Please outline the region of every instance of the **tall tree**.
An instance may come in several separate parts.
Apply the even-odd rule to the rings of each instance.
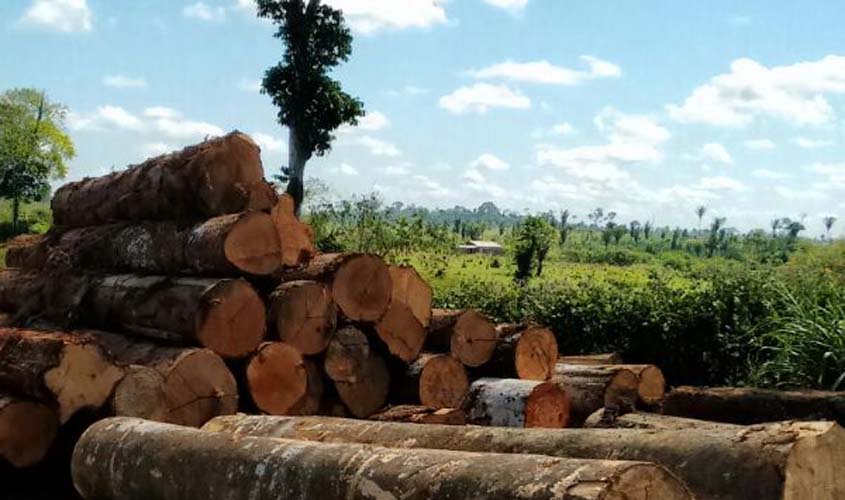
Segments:
[[[64,177],[67,172],[66,162],[75,155],[73,143],[63,128],[67,110],[64,106],[49,101],[45,93],[34,89],[24,88],[8,90],[0,96],[0,197],[12,200],[12,222],[14,229],[18,228],[21,202],[34,201],[49,193],[51,179]]]
[[[707,211],[706,207],[702,205],[702,206],[697,207],[696,211],[695,212],[698,218],[699,222],[699,231],[701,230],[702,220]]]
[[[823,218],[823,222],[825,227],[828,241],[831,240],[831,232],[832,228],[836,222],[837,218],[833,216],[828,216]]]
[[[283,177],[288,181],[287,191],[294,199],[298,213],[303,199],[303,184],[305,165],[313,155],[321,156],[330,150],[335,130],[344,124],[357,124],[357,118],[364,115],[363,102],[342,91],[341,83],[329,77],[329,72],[340,63],[348,60],[352,50],[352,37],[341,12],[316,0],[261,0],[257,0],[258,16],[272,20],[278,27],[274,36],[284,41],[285,51],[281,62],[267,70],[262,85],[262,91],[270,96],[279,110],[277,116],[279,123],[289,129],[289,150],[288,165],[283,168]]]

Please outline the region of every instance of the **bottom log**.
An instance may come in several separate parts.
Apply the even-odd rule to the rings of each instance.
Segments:
[[[15,467],[26,467],[34,465],[41,461],[47,453],[56,435],[58,424],[58,417],[54,410],[40,403],[8,396],[0,394],[0,458]]]
[[[124,418],[105,420],[93,425],[81,438],[74,451],[72,466],[74,482],[80,494],[87,500],[114,498],[129,500],[244,498],[259,500],[283,498],[295,500],[344,498],[348,500],[454,498],[492,499],[649,500],[684,500],[693,497],[682,483],[660,466],[641,462],[552,458],[545,456],[488,454],[416,449],[398,453],[392,449],[349,444],[327,444],[299,441],[239,437],[218,433],[208,433],[170,425]]]
[[[335,381],[334,384],[340,399],[352,415],[358,418],[367,418],[384,407],[387,400],[390,387],[390,373],[383,358],[375,352],[370,351],[361,375],[353,380],[347,382]]]
[[[301,355],[297,350],[288,344],[277,342],[269,342],[261,345],[249,362],[246,371],[248,391],[255,405],[263,412],[276,415],[304,415],[315,414],[319,410],[324,387],[321,372],[317,364]]]
[[[457,425],[466,425],[466,417],[465,412],[459,409],[449,408],[437,409],[425,406],[403,405],[399,405],[388,409],[369,418],[371,420],[385,422],[398,422],[422,424]]]
[[[566,392],[553,383],[513,379],[502,379],[482,378],[472,384],[464,404],[470,422],[474,424],[509,427],[527,427],[559,428],[568,426],[570,412],[570,401]]]
[[[652,413],[638,412],[628,413],[624,415],[618,415],[613,412],[602,409],[591,415],[584,423],[584,427],[594,428],[644,429],[665,431],[680,430],[709,431],[721,432],[731,428],[736,431],[743,430],[743,426],[738,425],[663,415]]]

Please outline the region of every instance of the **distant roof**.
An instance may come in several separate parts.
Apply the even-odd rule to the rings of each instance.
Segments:
[[[470,245],[475,247],[492,248],[503,248],[499,243],[491,241],[486,241],[474,240],[469,242]]]

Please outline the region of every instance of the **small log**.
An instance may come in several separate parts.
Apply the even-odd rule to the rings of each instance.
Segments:
[[[327,348],[335,329],[337,321],[337,308],[327,287],[323,284],[312,281],[292,281],[281,285],[271,294],[269,314],[270,323],[279,340],[289,344],[305,355],[314,355],[322,353]]]
[[[295,202],[289,194],[283,194],[276,205],[272,208],[271,215],[281,244],[282,262],[285,267],[297,267],[306,263],[316,254],[313,231],[310,226],[300,221],[295,212]]]
[[[533,499],[606,500],[620,498],[631,500],[660,499],[684,500],[693,498],[683,484],[662,467],[642,462],[592,461],[528,455],[488,454],[416,449],[398,453],[392,449],[350,444],[334,444],[241,437],[131,419],[111,419],[96,423],[85,432],[74,450],[72,468],[74,483],[82,497],[90,500],[108,498],[163,500],[173,498],[247,498],[258,500],[283,498],[297,500],[321,498],[359,500],[411,498]]]
[[[638,377],[639,381],[638,392],[639,402],[648,407],[657,406],[663,401],[666,393],[666,382],[662,370],[656,366],[647,364],[639,365],[625,364],[627,365],[609,365],[611,368],[616,367],[626,369],[631,371]]]
[[[17,468],[30,467],[40,462],[46,455],[56,436],[58,425],[58,417],[55,411],[48,406],[40,403],[3,394],[0,394],[0,459]]]
[[[433,292],[429,284],[424,281],[413,267],[407,266],[390,266],[389,270],[393,285],[392,294],[392,302],[401,302],[408,306],[411,311],[423,328],[428,328],[431,320]]]
[[[437,353],[451,353],[465,365],[473,368],[481,366],[490,360],[496,348],[497,342],[497,335],[495,327],[485,316],[474,310],[459,311],[436,309],[432,311],[432,319],[425,345],[426,350]]]
[[[52,200],[53,219],[56,225],[72,227],[92,226],[118,221],[198,219],[245,211],[250,209],[268,210],[278,201],[275,192],[265,180],[258,146],[247,136],[239,132],[235,132],[186,148],[180,151],[150,159],[140,164],[101,177],[89,178],[66,184],[57,190]]]
[[[467,411],[468,419],[471,423],[479,425],[526,428],[536,427],[545,428],[559,428],[566,427],[569,421],[570,403],[568,395],[554,383],[512,379],[497,379],[483,378],[472,383],[463,407]]]
[[[571,412],[574,422],[582,422],[599,409],[606,408],[615,414],[622,414],[633,410],[638,398],[639,379],[632,371],[619,367],[611,367],[600,365],[569,365],[558,363],[555,368],[555,382],[565,389],[571,400]]]
[[[105,406],[112,394],[115,386],[124,374],[123,369],[115,364],[92,337],[58,332],[50,332],[9,328],[0,328],[0,384],[5,390],[54,404],[57,409],[60,422],[64,423],[80,410],[87,409],[97,410]]]
[[[387,347],[390,353],[406,363],[411,363],[419,356],[425,342],[427,332],[409,307],[403,302],[391,301],[385,314],[375,325],[375,330],[378,336]]]
[[[560,356],[558,358],[558,363],[577,365],[614,365],[623,364],[623,360],[621,354],[613,352],[615,353],[591,354],[582,355]]]
[[[395,392],[399,400],[412,404],[420,404],[427,407],[436,408],[456,408],[460,407],[469,389],[469,379],[465,368],[462,363],[451,355],[426,353],[406,368],[399,379],[394,381]]]
[[[340,398],[352,416],[359,418],[366,418],[377,412],[385,406],[390,388],[390,374],[383,358],[377,353],[371,351],[366,361],[363,373],[352,381],[344,382],[335,381],[334,385]]]
[[[324,369],[329,378],[336,382],[355,382],[365,377],[368,368],[371,350],[367,336],[358,328],[351,326],[347,326],[336,331],[328,346],[324,361]]]
[[[752,424],[788,420],[833,420],[845,426],[845,393],[824,391],[781,391],[746,388],[711,388],[679,387],[674,389],[668,394],[663,403],[663,413],[669,415],[737,424]]]
[[[745,427],[738,425],[714,422],[642,412],[633,412],[622,415],[602,409],[595,412],[584,422],[584,427],[593,428],[647,429],[651,430],[670,431],[677,430],[712,431],[721,432],[731,427],[738,432]]]
[[[283,271],[279,276],[282,282],[307,280],[323,282],[329,285],[332,297],[342,313],[352,321],[376,322],[386,313],[390,300],[392,289],[392,284],[388,267],[379,257],[373,255],[355,254],[319,254],[304,267]]]
[[[299,351],[287,344],[277,342],[263,344],[249,361],[246,371],[248,391],[254,403],[261,411],[276,415],[303,415],[316,414],[319,410],[323,393],[323,384],[322,375],[317,364],[311,360],[303,357]]]
[[[834,423],[811,422],[801,423],[790,422],[739,428],[726,426],[719,432],[692,429],[676,430],[612,429],[518,429],[489,427],[421,425],[322,418],[278,418],[237,415],[217,418],[204,425],[204,430],[249,436],[317,441],[331,443],[357,443],[402,449],[413,448],[442,449],[489,453],[521,453],[573,458],[631,460],[660,464],[685,481],[698,500],[839,500],[845,490],[845,475],[840,473],[845,445],[845,431]],[[657,495],[652,492],[626,498],[674,498]]]
[[[390,408],[380,413],[371,416],[369,420],[385,422],[397,422],[432,425],[466,425],[466,415],[464,411],[456,408],[445,408],[437,409],[425,406],[403,405],[398,405]]]
[[[490,360],[476,371],[476,375],[491,377],[516,378],[540,381],[549,380],[554,373],[558,352],[558,345],[554,335],[549,329],[543,327],[509,324],[496,326],[496,335],[498,339],[494,353]]]

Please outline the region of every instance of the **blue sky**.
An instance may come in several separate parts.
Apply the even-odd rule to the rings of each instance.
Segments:
[[[356,34],[352,59],[336,72],[348,91],[364,100],[369,114],[357,128],[340,130],[333,152],[308,164],[308,174],[325,180],[339,196],[377,191],[389,202],[398,200],[430,207],[473,206],[487,200],[516,211],[572,210],[582,216],[595,207],[618,211],[620,220],[653,220],[659,224],[695,226],[694,207],[703,204],[738,228],[765,227],[773,217],[806,215],[811,236],[821,234],[821,216],[845,214],[845,39],[841,32],[842,3],[834,1],[710,1],[416,0],[324,0],[344,11]],[[6,0],[0,3],[0,88],[34,85],[71,108],[68,126],[78,150],[69,178],[100,174],[235,128],[251,133],[262,146],[266,172],[275,173],[285,160],[287,132],[276,124],[274,107],[256,88],[265,69],[280,58],[282,50],[270,24],[255,18],[251,0]]]

